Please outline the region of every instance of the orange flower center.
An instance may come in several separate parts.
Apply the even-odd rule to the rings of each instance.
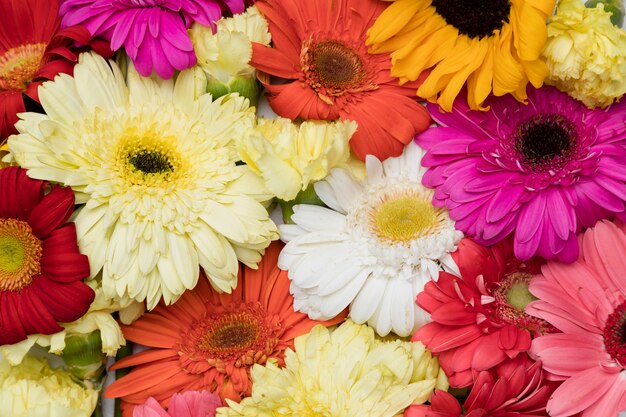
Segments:
[[[531,302],[537,300],[530,292],[528,288],[532,278],[532,274],[525,272],[513,272],[503,278],[498,287],[493,294],[496,301],[496,307],[495,314],[499,319],[508,324],[512,324],[532,332],[546,333],[554,331],[553,327],[548,323],[541,319],[530,316],[524,310],[527,305]]]
[[[27,86],[35,77],[40,68],[41,63],[46,47],[46,43],[39,43],[35,44],[28,44],[19,46],[8,50],[0,57],[0,90],[16,90],[25,91]]]
[[[180,358],[179,362],[188,372],[197,374],[206,372],[210,368],[215,368],[218,372],[229,374],[233,368],[247,367],[257,363],[262,364],[275,353],[283,327],[281,320],[277,317],[269,316],[259,302],[251,302],[233,306],[221,307],[210,306],[210,310],[203,317],[197,320],[186,330],[181,333],[181,338],[177,348]]]
[[[333,104],[331,97],[337,97],[347,93],[352,93],[377,89],[378,87],[369,81],[365,65],[361,57],[355,50],[340,42],[333,40],[326,40],[315,42],[310,39],[303,43],[300,61],[306,84],[313,88],[321,99],[329,104]]]
[[[41,274],[40,261],[43,252],[41,242],[38,238],[33,235],[32,230],[27,222],[15,219],[0,219],[0,291],[17,291],[29,285],[33,278]]]

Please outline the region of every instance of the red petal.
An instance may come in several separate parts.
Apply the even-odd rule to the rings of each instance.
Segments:
[[[43,194],[43,189],[46,183],[42,181],[30,179],[26,175],[26,170],[16,167],[10,167],[0,170],[0,200],[0,218],[16,218],[27,221],[34,206],[38,204]]]
[[[56,186],[51,190],[33,209],[29,216],[28,221],[35,235],[41,239],[45,239],[50,233],[68,220],[74,209],[74,196],[71,188],[65,188]]]
[[[17,309],[18,296],[20,297],[19,293],[15,292],[0,292],[0,345],[17,343],[26,339],[27,334],[20,320]]]
[[[88,258],[84,255],[77,253],[61,253],[51,254],[44,251],[40,262],[42,271],[42,274],[54,281],[62,283],[69,283],[75,281],[80,281],[88,277],[90,273]]]
[[[75,282],[67,284],[60,284],[50,280],[44,276],[40,276],[33,282],[32,286],[38,289],[38,296],[47,309],[57,322],[71,322],[78,319],[84,315],[88,310],[95,297],[95,292],[88,286],[82,282]]]

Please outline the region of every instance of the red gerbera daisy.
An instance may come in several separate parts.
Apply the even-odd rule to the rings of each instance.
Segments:
[[[30,334],[51,334],[63,330],[57,322],[71,322],[85,314],[94,298],[94,291],[81,281],[90,274],[88,259],[78,251],[74,223],[66,223],[74,208],[74,195],[71,189],[50,185],[45,182],[28,178],[25,170],[15,167],[0,169],[0,345],[16,343],[25,339]]]
[[[43,81],[51,79],[59,73],[70,73],[77,59],[75,43],[87,44],[90,40],[89,32],[84,28],[75,26],[60,31],[59,0],[0,0],[0,145],[9,135],[17,133],[13,125],[18,121],[16,114],[25,111],[25,96],[38,102],[38,87]],[[90,44],[100,53],[105,54],[108,49],[102,41]]]
[[[277,259],[283,244],[276,242],[268,247],[257,271],[246,267],[240,270],[238,285],[232,294],[218,293],[212,289],[206,279],[200,279],[194,290],[186,292],[174,305],[166,306],[162,303],[130,326],[123,327],[124,335],[129,340],[151,348],[147,350],[118,361],[112,369],[134,366],[129,374],[114,382],[105,393],[106,397],[122,397],[124,416],[131,416],[134,407],[152,397],[166,407],[173,394],[191,390],[207,390],[237,401],[251,393],[250,369],[255,363],[264,364],[269,359],[276,359],[279,365],[284,365],[284,349],[293,348],[294,337],[307,333],[317,324],[328,326],[342,322],[346,316],[346,311],[333,319],[323,322],[309,320],[306,314],[294,312],[293,298],[289,293],[289,280],[286,272],[277,268]]]
[[[356,121],[359,127],[349,142],[357,157],[364,159],[367,154],[372,154],[383,160],[391,156],[398,156],[416,133],[424,130],[430,125],[430,116],[414,97],[414,90],[419,83],[411,82],[400,86],[397,79],[390,76],[391,60],[389,54],[369,55],[365,45],[366,31],[385,7],[385,3],[375,0],[262,0],[255,3],[268,21],[274,48],[254,43],[252,65],[262,72],[259,77],[269,93],[269,103],[275,112],[284,117],[323,120],[339,119]],[[288,80],[275,81],[270,75]]]
[[[460,242],[457,252],[452,255],[460,270],[461,278],[441,271],[437,282],[429,282],[417,297],[417,304],[431,314],[432,322],[425,325],[414,334],[413,339],[421,341],[434,353],[439,354],[440,364],[454,387],[466,387],[472,384],[478,372],[486,370],[531,348],[531,334],[547,332],[554,329],[542,320],[528,316],[524,311],[524,306],[534,299],[527,289],[533,274],[539,271],[537,262],[522,263],[514,257],[512,242],[508,240],[490,248],[484,248],[467,238]]]
[[[415,405],[408,408],[405,412],[404,417],[542,417],[547,416],[546,407],[550,395],[559,384],[551,381],[547,381],[545,373],[541,370],[541,363],[533,361],[525,355],[520,355],[514,359],[506,361],[499,365],[494,370],[480,372],[472,389],[464,403],[462,408],[452,395],[444,391],[436,390],[431,398],[430,405]]]

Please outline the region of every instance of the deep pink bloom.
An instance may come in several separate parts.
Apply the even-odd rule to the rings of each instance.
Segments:
[[[425,325],[414,334],[413,340],[423,342],[433,353],[438,354],[440,363],[453,387],[466,387],[471,385],[479,372],[488,370],[509,358],[513,358],[529,349],[531,344],[531,335],[551,330],[543,321],[528,316],[523,310],[524,298],[520,298],[538,267],[536,263],[522,263],[514,258],[510,239],[490,248],[485,248],[468,239],[463,239],[453,257],[459,268],[461,278],[441,271],[437,282],[431,281],[417,297],[417,304],[431,314],[432,322]],[[514,298],[511,305],[508,297]]]
[[[551,87],[536,89],[528,87],[528,104],[520,103],[510,96],[492,97],[488,103],[490,111],[470,111],[464,98],[457,99],[452,113],[441,113],[436,105],[428,104],[433,117],[440,127],[430,129],[416,138],[417,143],[428,151],[422,161],[423,165],[430,168],[424,177],[423,184],[436,189],[433,204],[447,207],[458,228],[482,244],[491,245],[514,233],[514,252],[519,259],[526,260],[537,254],[545,258],[569,262],[576,261],[579,250],[575,234],[583,228],[593,226],[597,220],[625,211],[626,191],[626,100],[605,110],[593,110]]]
[[[521,355],[513,359],[502,363],[491,372],[487,371],[480,372],[470,393],[463,405],[463,410],[456,398],[444,391],[436,390],[431,399],[431,405],[413,405],[405,411],[404,417],[541,417],[547,416],[546,405],[550,395],[558,384],[547,380],[541,368],[541,363],[532,361],[525,355]]]
[[[167,411],[165,411],[158,401],[151,397],[147,400],[145,404],[134,408],[133,413],[133,417],[214,417],[216,413],[216,409],[222,405],[220,398],[215,394],[205,391],[187,391],[181,394],[173,394]]]
[[[63,27],[81,24],[87,28],[93,36],[99,36],[109,41],[113,50],[117,50],[123,47],[133,62],[140,75],[149,76],[154,69],[159,76],[165,79],[171,78],[176,70],[183,70],[196,64],[196,58],[191,41],[186,30],[195,21],[203,25],[210,26],[215,30],[215,23],[221,16],[224,9],[237,14],[244,10],[244,0],[62,0],[60,11]]]
[[[530,354],[542,361],[544,369],[553,375],[553,379],[564,380],[548,403],[547,409],[552,417],[565,417],[581,412],[583,417],[617,416],[618,412],[626,409],[626,224],[601,221],[593,228],[589,229],[580,237],[581,257],[576,263],[569,265],[551,261],[542,267],[542,274],[534,278],[530,286],[531,292],[541,300],[528,305],[526,311],[549,322],[563,332],[539,337],[533,340]]]

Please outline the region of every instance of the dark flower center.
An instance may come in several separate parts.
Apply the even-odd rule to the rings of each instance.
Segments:
[[[603,334],[606,349],[610,356],[618,362],[621,366],[626,368],[626,301],[625,301],[616,308],[612,314],[608,316]]]
[[[167,155],[157,151],[145,150],[143,149],[129,155],[128,160],[131,165],[136,169],[146,174],[168,173],[173,171],[173,166],[170,162]]]
[[[213,349],[240,349],[249,347],[259,337],[259,324],[250,314],[244,312],[231,315],[226,315],[220,318],[218,325],[209,329],[205,336],[201,341],[201,347]]]
[[[311,52],[312,61],[314,65],[312,69],[316,73],[324,87],[329,88],[340,88],[347,85],[357,83],[365,77],[365,73],[362,60],[354,51],[338,42],[330,40],[318,43],[314,46]]]
[[[458,29],[459,33],[466,35],[471,38],[479,38],[491,36],[493,32],[500,29],[509,21],[509,17],[511,5],[509,0],[432,0],[432,5],[440,16],[450,25]]]
[[[368,74],[365,63],[357,51],[349,46],[334,40],[326,40],[316,41],[312,38],[302,43],[300,63],[305,82],[317,93],[319,98],[328,104],[334,104],[333,99],[347,93],[355,93],[378,89],[377,85],[372,83]]]
[[[532,167],[539,167],[547,163],[552,163],[556,158],[565,157],[572,148],[577,139],[577,133],[574,124],[562,116],[557,114],[539,114],[519,125],[515,137],[515,147],[521,155],[523,162]]]

